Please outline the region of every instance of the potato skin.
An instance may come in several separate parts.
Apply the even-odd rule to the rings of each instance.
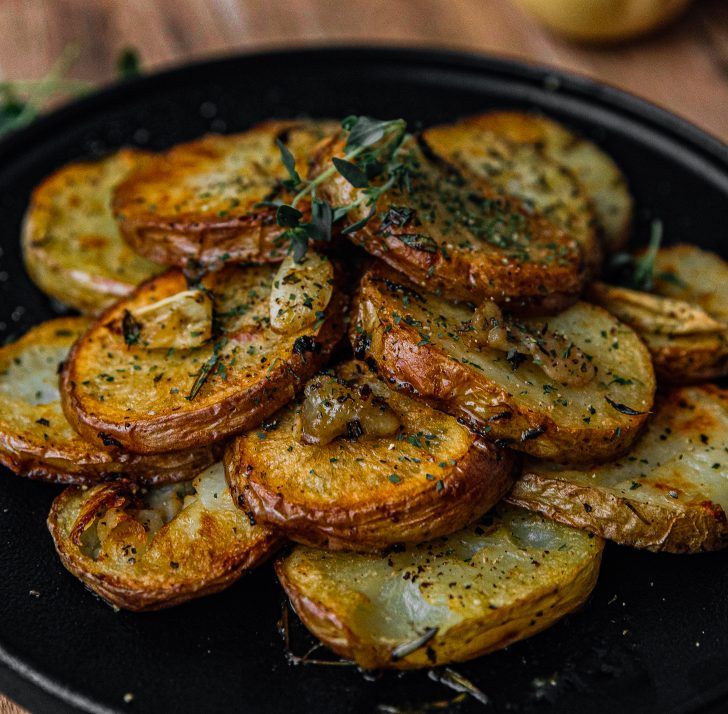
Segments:
[[[351,584],[354,592],[340,591],[319,566],[326,553],[299,546],[292,553],[277,560],[275,564],[276,573],[296,612],[308,629],[336,653],[355,662],[364,669],[414,669],[465,661],[497,650],[544,630],[565,615],[582,605],[595,585],[599,572],[603,542],[595,537],[578,557],[564,556],[559,574],[537,580],[494,608],[483,605],[478,612],[465,612],[461,621],[436,633],[426,644],[401,658],[393,657],[392,642],[356,623],[358,609],[365,607],[366,599],[356,592],[356,583]],[[493,556],[493,561],[473,559],[472,588],[476,591],[488,579],[498,580],[497,571],[501,550]],[[422,573],[414,562],[409,569],[432,584],[432,578],[440,578],[436,586],[447,585],[449,574]],[[467,582],[455,582],[452,594],[456,601],[467,601],[470,590]],[[364,567],[357,573],[370,572],[368,579],[372,582],[383,575],[372,566],[369,572]],[[455,541],[466,540],[469,528],[452,535]],[[438,567],[443,559],[438,552],[427,565]],[[399,566],[395,566],[388,578],[400,572]],[[350,559],[369,557],[361,554],[351,554]],[[449,540],[445,537],[440,548],[447,547]],[[335,558],[343,558],[345,554],[330,554]],[[432,542],[436,552],[440,543]],[[552,557],[541,552],[542,558]]]
[[[722,335],[711,335],[703,337],[689,338],[664,338],[656,340],[647,335],[643,337],[651,353],[656,372],[660,381],[670,384],[686,384],[722,378],[728,375],[728,332]]]
[[[233,536],[229,519],[224,520],[214,513],[203,513],[200,520],[200,529],[193,543],[178,541],[167,533],[166,552],[182,562],[177,569],[170,568],[165,572],[139,572],[133,564],[128,566],[128,572],[108,568],[85,555],[76,541],[76,532],[86,522],[93,521],[99,513],[114,507],[123,507],[134,497],[134,485],[123,480],[97,486],[87,492],[77,488],[67,488],[54,500],[47,524],[62,563],[69,571],[113,606],[137,612],[168,608],[192,599],[216,593],[228,587],[244,573],[268,558],[277,548],[282,540],[269,529],[258,527],[253,535]],[[241,518],[240,531],[249,528]],[[187,568],[186,557],[191,557],[188,573],[183,573]]]
[[[430,647],[439,653],[435,663],[424,653],[393,662],[391,648],[384,646],[377,646],[361,640],[335,610],[298,590],[286,571],[284,559],[275,562],[276,573],[297,615],[311,632],[341,657],[354,661],[365,670],[386,669],[413,670],[451,662],[464,662],[502,649],[518,641],[542,632],[563,617],[583,605],[596,584],[599,573],[599,559],[577,575],[563,591],[556,589],[541,593],[530,602],[527,612],[521,613],[519,607],[503,608],[497,625],[488,625],[487,629],[479,622],[471,622],[447,632],[447,639],[438,640],[437,635],[430,643]],[[544,612],[548,615],[534,621],[534,612]]]
[[[184,268],[191,262],[213,268],[229,262],[278,262],[285,256],[287,247],[279,241],[283,229],[277,225],[275,208],[257,205],[280,192],[280,182],[287,177],[274,139],[291,137],[290,148],[298,162],[299,174],[305,175],[308,156],[319,140],[338,128],[338,122],[324,121],[266,121],[238,135],[208,135],[194,141],[178,145],[156,158],[117,187],[113,199],[113,208],[125,240],[137,252],[158,263]],[[245,177],[249,183],[241,200],[222,192],[216,195],[214,185],[233,180]],[[206,180],[213,188],[206,192],[200,190]],[[224,180],[210,181],[209,175],[222,176]]]
[[[150,158],[151,154],[126,148],[98,161],[74,162],[56,171],[35,188],[24,219],[21,241],[25,266],[32,280],[48,295],[87,314],[97,314],[117,300],[128,295],[139,283],[164,269],[133,253],[124,241],[108,207],[114,185]]]
[[[690,553],[724,549],[728,544],[728,523],[724,510],[709,501],[697,503],[681,511],[669,510],[657,504],[640,503],[638,507],[629,499],[603,489],[577,485],[543,474],[525,471],[507,497],[509,503],[539,512],[561,523],[585,530],[621,544],[657,552]]]
[[[462,176],[441,157],[435,155],[423,139],[406,141],[399,153],[415,166],[412,192],[394,189],[384,192],[378,201],[375,213],[362,229],[349,234],[351,240],[425,289],[440,292],[447,298],[478,302],[490,298],[512,311],[541,314],[555,312],[575,302],[587,282],[587,268],[582,249],[570,235],[516,198]],[[484,228],[478,235],[467,221],[501,225],[521,225],[520,232],[510,228],[502,229],[510,235],[528,235],[527,247],[520,250],[504,247],[486,239],[488,232]],[[321,185],[321,192],[333,205],[347,205],[359,197],[356,190],[340,174]],[[327,167],[332,159],[343,155],[343,140],[329,142],[316,156],[317,171]],[[412,211],[411,217],[401,226],[385,225],[384,217],[392,205]],[[468,217],[453,221],[449,208],[467,202]],[[413,232],[425,240],[430,246],[421,250],[405,240]],[[364,216],[357,213],[348,217],[352,223]],[[450,189],[453,195],[442,196],[443,189]],[[455,236],[451,229],[461,231]]]
[[[501,126],[490,128],[486,114],[424,129],[421,139],[439,155],[443,157],[477,185],[481,185],[485,192],[496,189],[524,201],[574,238],[582,249],[591,276],[600,274],[603,257],[602,242],[597,230],[592,201],[572,171],[544,150],[542,145],[524,141],[515,133]]]
[[[627,457],[619,461],[581,470],[566,466],[545,468],[537,462],[526,463],[522,475],[506,498],[509,503],[541,513],[559,522],[588,531],[621,544],[649,550],[676,553],[694,553],[728,548],[728,520],[724,509],[728,496],[721,484],[721,469],[726,470],[726,427],[728,423],[728,391],[712,385],[700,387],[675,389],[658,395],[652,420]],[[640,475],[633,474],[629,463],[640,463]]]
[[[620,293],[632,296],[632,300],[639,301],[641,294],[646,298],[653,295],[664,298],[680,300],[700,308],[717,323],[722,323],[723,329],[701,332],[673,334],[668,327],[650,331],[644,324],[632,324],[650,351],[659,381],[671,384],[688,384],[728,376],[728,263],[716,254],[689,244],[678,244],[657,250],[654,262],[654,284],[649,293],[608,286],[595,283],[590,289],[588,299],[613,312],[629,324],[631,319],[620,304]]]
[[[234,501],[258,521],[278,528],[293,540],[334,550],[377,551],[396,544],[421,542],[449,533],[468,524],[491,508],[510,488],[518,463],[515,455],[470,434],[452,418],[390,391],[360,363],[348,363],[338,368],[337,374],[369,386],[377,396],[383,395],[394,412],[400,415],[402,433],[410,433],[413,429],[439,435],[432,450],[403,451],[404,457],[422,460],[415,473],[400,473],[401,479],[395,484],[388,482],[386,472],[398,468],[391,446],[398,443],[397,436],[358,440],[337,451],[337,441],[322,447],[296,444],[295,414],[290,408],[277,415],[275,432],[267,432],[265,441],[274,443],[282,456],[281,463],[274,462],[258,435],[249,433],[233,441],[226,453],[225,466]],[[377,476],[362,486],[353,459],[372,464]],[[320,477],[325,480],[324,474],[337,481],[321,499],[318,484],[307,485],[307,481]],[[336,454],[334,467],[329,463],[332,454]],[[285,453],[290,453],[290,464],[286,463]],[[412,446],[400,443],[400,450]]]
[[[217,449],[211,446],[156,455],[138,455],[113,446],[91,444],[82,439],[69,425],[62,411],[59,394],[48,395],[42,404],[32,403],[24,393],[56,381],[57,365],[65,358],[73,342],[85,332],[90,322],[85,317],[64,317],[48,321],[33,328],[16,342],[0,348],[0,387],[6,409],[0,417],[0,463],[16,473],[29,478],[57,483],[90,485],[110,478],[121,477],[146,485],[169,483],[188,479],[216,460]]]
[[[105,350],[94,343],[103,341],[110,325],[118,323],[126,309],[143,301],[148,294],[171,295],[185,288],[185,279],[181,271],[172,270],[140,286],[129,298],[106,311],[91,327],[85,336],[74,345],[61,373],[61,393],[64,412],[69,421],[79,433],[93,443],[115,440],[125,448],[138,453],[153,454],[169,451],[171,444],[176,449],[190,448],[214,443],[240,431],[252,428],[293,398],[303,381],[322,367],[344,331],[343,317],[347,298],[337,290],[325,310],[325,319],[319,327],[309,330],[318,348],[312,351],[297,351],[285,342],[275,348],[281,353],[267,355],[266,369],[259,369],[259,378],[252,381],[249,374],[241,374],[239,388],[233,391],[227,379],[221,389],[225,390],[224,396],[207,398],[207,405],[188,401],[175,409],[162,409],[157,415],[126,414],[120,406],[113,410],[104,403],[92,399],[83,384],[90,375],[95,375],[109,366],[115,367],[113,353],[110,365],[106,363]],[[253,268],[231,267],[208,275],[202,281],[211,290],[234,271],[249,271]],[[126,347],[120,336],[114,344],[122,355]],[[181,378],[188,373],[179,365],[175,374]],[[120,405],[121,396],[114,399]]]
[[[45,449],[0,432],[0,463],[18,475],[35,480],[66,485],[89,486],[109,479],[124,478],[136,483],[150,486],[171,483],[187,480],[200,470],[213,463],[219,456],[220,448],[213,445],[175,452],[146,455],[111,448],[106,451],[89,444],[88,452],[80,454],[69,450]]]
[[[637,436],[648,416],[647,410],[613,426],[570,426],[558,423],[548,409],[541,411],[517,402],[505,387],[486,378],[483,373],[452,357],[431,341],[422,339],[420,328],[410,325],[403,319],[397,323],[392,316],[403,307],[389,299],[378,283],[397,280],[404,283],[402,276],[373,267],[363,279],[353,307],[356,319],[350,334],[355,350],[362,345],[359,331],[367,335],[365,355],[375,363],[381,375],[399,388],[419,397],[437,408],[457,416],[474,431],[484,437],[540,458],[552,460],[603,460],[625,451]],[[647,351],[635,336],[635,349],[639,352],[641,367],[646,369],[645,375],[646,391],[651,405],[655,384]],[[487,420],[468,409],[469,395],[477,392],[480,402],[492,404],[492,415]]]
[[[562,164],[575,174],[592,200],[607,252],[623,250],[629,239],[634,208],[626,179],[612,158],[595,144],[573,132],[555,120],[535,114],[510,111],[497,111],[467,118],[462,121],[473,124],[481,129],[494,132],[518,143],[532,145],[548,157]]]

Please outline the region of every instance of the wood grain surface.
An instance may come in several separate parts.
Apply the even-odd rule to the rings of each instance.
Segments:
[[[688,119],[728,142],[728,0],[698,0],[680,20],[654,36],[618,46],[594,47],[570,44],[548,33],[507,0],[361,0],[357,3],[340,0],[1,0],[0,5],[0,79],[30,79],[42,76],[69,43],[77,43],[81,52],[72,75],[101,83],[113,76],[115,59],[121,48],[131,45],[139,48],[145,70],[209,56],[264,47],[325,43],[360,42],[440,46],[504,55],[576,71],[634,92]],[[20,710],[0,696],[0,714],[19,714]]]
[[[728,0],[698,0],[680,20],[656,35],[628,44],[598,48],[567,43],[548,33],[507,0],[363,0],[357,3],[331,0],[1,0],[0,5],[0,26],[3,30],[0,46],[0,77],[15,79],[40,77],[68,43],[77,43],[83,52],[73,72],[81,78],[102,81],[113,75],[114,61],[121,47],[131,44],[141,49],[145,67],[152,68],[221,53],[264,47],[306,43],[371,42],[446,46],[511,56],[580,72],[637,93],[687,118],[721,138],[728,141]]]

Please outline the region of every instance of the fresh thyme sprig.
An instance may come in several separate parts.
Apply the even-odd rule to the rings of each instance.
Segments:
[[[290,203],[272,203],[276,208],[276,217],[278,225],[287,229],[281,236],[282,241],[288,241],[295,262],[300,262],[307,252],[310,239],[330,242],[333,224],[358,207],[370,207],[368,213],[361,219],[343,228],[342,235],[361,229],[375,213],[377,199],[398,180],[403,166],[396,161],[396,153],[406,134],[406,123],[401,119],[382,121],[363,116],[351,116],[342,121],[342,126],[348,133],[344,156],[332,158],[332,164],[313,179],[302,179],[297,171],[295,158],[290,151],[281,141],[277,142],[282,161],[288,173],[288,178],[284,183],[287,189],[296,192]],[[355,188],[361,189],[359,196],[349,204],[335,207],[316,195],[316,188],[337,173]],[[303,214],[297,207],[301,200],[311,195],[311,221],[302,222]],[[385,180],[378,185],[372,185],[372,180],[383,175]]]
[[[52,98],[60,96],[69,97],[82,95],[96,88],[92,82],[68,78],[66,75],[80,54],[79,47],[70,44],[63,52],[46,76],[39,80],[30,81],[26,80],[0,82],[0,136],[27,125],[37,118]],[[139,55],[133,48],[125,48],[117,60],[117,71],[121,79],[139,74]]]
[[[654,219],[651,224],[650,240],[646,251],[638,257],[628,253],[617,253],[609,261],[608,272],[612,274],[614,280],[625,287],[637,290],[650,292],[653,288],[655,279],[670,279],[669,275],[655,275],[655,261],[663,238],[663,225],[659,219]]]
[[[0,82],[0,135],[21,127],[33,121],[51,98],[61,93],[78,94],[89,90],[92,85],[66,79],[66,74],[78,57],[79,52],[77,46],[69,46],[64,51],[46,76],[35,82]]]

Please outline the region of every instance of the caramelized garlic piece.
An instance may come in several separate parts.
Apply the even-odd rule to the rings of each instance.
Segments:
[[[300,263],[296,263],[290,254],[285,257],[274,279],[270,297],[270,323],[273,330],[284,335],[296,333],[316,322],[329,303],[333,294],[334,270],[328,258],[309,249]]]
[[[213,301],[205,291],[189,289],[175,294],[125,314],[121,325],[125,341],[129,345],[136,344],[151,349],[187,349],[200,346],[212,337]]]
[[[541,368],[548,377],[557,382],[568,385],[583,386],[594,378],[596,370],[587,355],[561,334],[548,330],[548,323],[539,330],[531,328],[503,314],[499,307],[492,301],[486,300],[475,311],[471,321],[471,329],[463,333],[464,339],[472,344],[485,347],[512,354],[516,361],[511,363],[517,366],[519,360],[530,356],[532,362]]]
[[[695,303],[634,290],[607,285],[603,283],[595,283],[591,290],[593,299],[612,313],[619,319],[642,332],[659,335],[684,335],[722,332],[728,329],[728,324],[717,320]]]
[[[87,525],[79,543],[86,554],[95,559],[129,559],[143,554],[158,531],[177,516],[182,509],[188,505],[185,501],[195,494],[195,489],[199,481],[199,477],[194,481],[153,488],[140,496],[126,495],[107,508],[101,504],[95,520]]]
[[[305,397],[301,410],[301,439],[304,443],[324,445],[343,435],[351,439],[365,438],[374,439],[394,435],[400,427],[400,419],[383,398],[375,396],[368,385],[352,385],[327,375],[323,375],[310,380],[304,391]]]

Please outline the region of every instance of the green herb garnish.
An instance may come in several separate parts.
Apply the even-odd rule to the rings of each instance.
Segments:
[[[116,61],[116,68],[119,78],[123,79],[127,79],[141,75],[141,65],[139,51],[133,47],[125,47],[119,54]]]
[[[306,254],[310,239],[326,241],[331,240],[332,224],[357,208],[362,207],[371,209],[361,219],[343,229],[341,233],[346,234],[360,229],[374,216],[376,203],[380,195],[393,185],[396,167],[392,157],[404,138],[407,124],[402,120],[381,121],[367,117],[349,117],[342,122],[342,127],[349,132],[344,157],[333,157],[331,166],[312,179],[302,179],[295,168],[295,158],[282,141],[277,141],[282,161],[288,172],[289,177],[285,184],[288,189],[297,192],[289,204],[275,203],[265,205],[275,205],[278,225],[287,229],[280,238],[289,241],[289,247],[295,262],[300,262]],[[350,205],[334,207],[316,195],[316,187],[333,176],[337,172],[354,187],[363,191]],[[302,222],[303,214],[296,208],[300,201],[309,194],[312,200],[311,221]],[[382,174],[386,177],[381,186],[371,186],[369,181]]]

